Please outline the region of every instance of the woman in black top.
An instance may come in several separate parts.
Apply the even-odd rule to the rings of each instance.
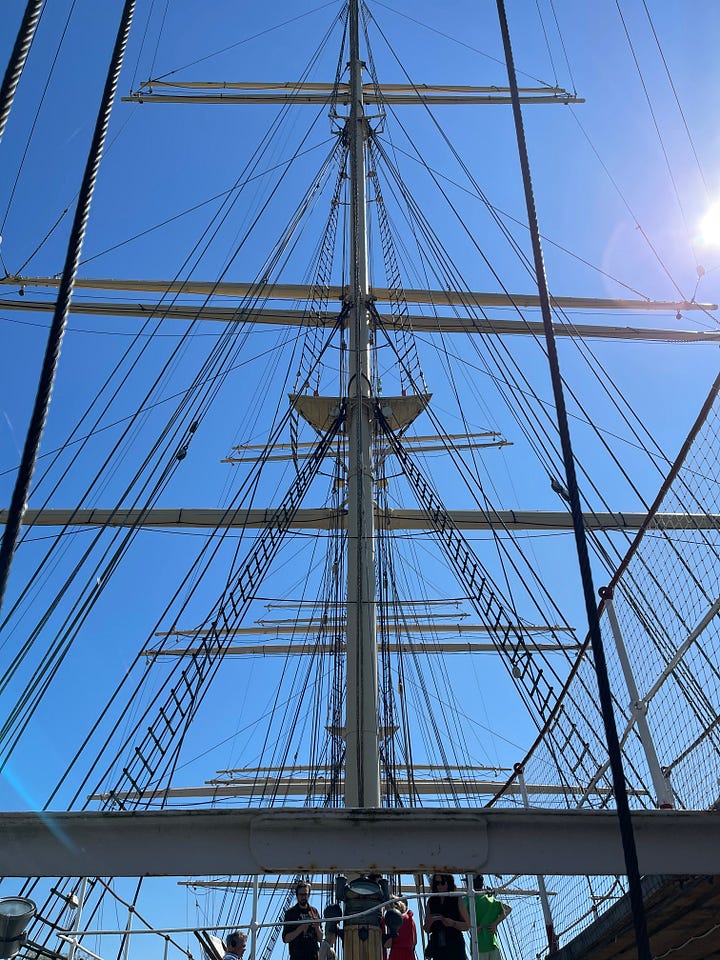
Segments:
[[[447,874],[436,874],[432,876],[431,889],[434,895],[428,899],[424,928],[430,935],[425,955],[433,960],[466,960],[464,932],[470,928],[470,920],[466,907],[461,898],[446,895],[456,891],[454,878]]]

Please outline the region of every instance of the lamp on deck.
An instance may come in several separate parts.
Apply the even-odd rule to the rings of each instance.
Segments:
[[[0,960],[6,960],[15,956],[26,940],[25,929],[36,912],[36,906],[34,902],[26,898],[0,898]]]

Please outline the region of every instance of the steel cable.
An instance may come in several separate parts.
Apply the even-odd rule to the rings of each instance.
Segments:
[[[113,103],[135,6],[135,0],[125,0],[85,172],[69,242],[67,255],[50,332],[34,407],[0,549],[0,610],[4,598],[15,548],[27,503],[38,450],[44,428],[71,301],[94,189],[98,173]]]

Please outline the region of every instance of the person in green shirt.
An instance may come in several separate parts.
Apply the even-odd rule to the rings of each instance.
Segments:
[[[477,874],[473,879],[475,910],[477,925],[477,939],[479,960],[502,960],[497,934],[497,927],[508,915],[511,911],[511,907],[495,898],[491,891],[486,890],[483,876]]]

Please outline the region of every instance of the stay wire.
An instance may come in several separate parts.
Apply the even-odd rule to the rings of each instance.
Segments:
[[[151,226],[88,257],[81,259],[81,265],[83,266],[103,256],[169,225],[188,215],[201,209],[209,204],[226,197],[236,191],[240,191],[253,182],[261,179],[271,173],[282,168],[289,162],[310,154],[331,142],[330,137],[304,150],[294,153],[290,159],[286,158],[258,173],[252,175],[243,180],[236,181],[234,185],[226,190],[198,202],[174,215]],[[19,274],[29,260],[18,269]],[[47,236],[55,229],[56,223]]]
[[[71,6],[66,18],[60,38],[57,45],[33,119],[30,129],[26,139],[24,148],[5,209],[0,229],[0,233],[4,232],[8,217],[15,195],[23,168],[29,152],[40,115],[70,23],[77,0],[72,0]],[[32,13],[40,14],[39,8],[45,0],[36,1],[30,0],[26,9],[26,18],[33,7],[37,8]],[[27,55],[37,21],[35,19],[25,55]],[[0,113],[0,138],[4,127],[3,117]],[[6,122],[10,107],[8,103],[4,119]],[[14,82],[16,86],[19,79],[19,74]]]
[[[509,588],[510,582],[505,569],[505,560],[510,563],[514,572],[526,592],[532,599],[538,613],[545,616],[547,612],[538,603],[538,592],[545,595],[550,607],[559,618],[563,626],[570,626],[543,581],[520,549],[512,533],[503,522],[496,507],[491,504],[477,476],[469,475],[466,463],[454,448],[453,444],[443,437],[440,421],[429,407],[426,412],[442,441],[445,451],[449,455],[474,502],[487,518],[494,516],[497,520],[492,526],[492,534],[506,582]],[[529,582],[510,554],[503,540],[499,535],[500,531],[504,532],[511,543],[516,547],[531,576],[537,590],[532,589]],[[478,496],[477,485],[482,495],[482,501]],[[570,660],[568,653],[564,652],[566,659]],[[515,606],[511,599],[509,606]],[[427,481],[429,473],[425,473]]]
[[[437,658],[437,668],[426,672],[421,669],[420,662],[421,654],[417,651],[409,628],[409,619],[404,610],[401,599],[402,594],[395,578],[393,555],[388,543],[388,534],[384,530],[381,538],[384,549],[383,553],[385,560],[393,565],[388,571],[392,571],[389,586],[393,588],[389,598],[393,604],[392,610],[397,621],[402,623],[407,657],[414,665],[418,679],[418,685],[423,695],[423,706],[417,710],[421,730],[425,730],[425,741],[429,757],[440,757],[437,766],[449,775],[448,783],[452,799],[457,802],[457,792],[450,776],[453,758],[457,759],[456,744],[450,734],[448,719],[457,724],[456,712],[448,708],[442,715],[446,729],[441,728],[432,706],[432,697],[427,688],[431,683],[435,691],[435,699],[442,704],[452,702],[452,692],[448,682],[446,664],[442,658]],[[414,564],[410,564],[406,556],[400,566],[405,582],[409,571],[419,572],[421,566],[414,555]],[[409,584],[404,582],[405,594],[412,595],[413,591]],[[411,791],[410,796],[417,802],[421,798]]]
[[[161,23],[153,53],[150,69],[150,77],[154,73],[155,63],[157,58],[162,37],[164,30],[168,12],[170,0],[165,0],[165,6],[162,15]]]
[[[594,366],[588,362],[586,357],[586,362],[590,368],[593,375],[597,378],[603,389],[608,395],[626,424],[643,448],[643,449],[647,449],[641,441],[639,436],[628,419],[624,411],[620,409],[620,408],[609,392],[607,387],[599,376],[597,366]],[[642,498],[639,492],[636,488],[623,465],[621,461],[613,452],[602,435],[593,425],[594,431],[616,465],[632,489],[634,493]],[[638,422],[649,438],[659,451],[660,449],[656,442],[643,423],[639,419],[632,409],[625,403],[625,408],[629,409],[634,418]],[[591,420],[586,414],[582,404],[577,396],[567,383],[565,385],[570,392],[572,397],[578,405],[579,409],[585,414],[587,422],[592,424]],[[467,228],[463,223],[462,218],[460,218],[454,206],[446,195],[444,191],[441,190],[447,201],[451,209],[457,216],[467,232]],[[508,353],[506,354],[527,384],[529,389],[530,386],[521,371],[516,362],[512,357],[512,354]],[[490,338],[484,338],[487,347],[494,351],[494,345],[492,348]],[[600,491],[592,482],[590,477],[586,472],[586,477],[590,481],[598,495],[600,495]],[[382,151],[385,159],[388,164],[389,169],[394,169],[393,165],[389,163],[389,159],[386,154]],[[509,293],[500,280],[499,282],[512,302],[512,295]],[[583,342],[580,338],[577,339],[576,347],[580,350]],[[542,349],[542,345],[536,334],[532,336]],[[590,355],[594,357],[590,348],[586,345],[584,345],[584,349],[588,351]],[[615,395],[620,396],[619,390],[615,386]],[[516,307],[521,318],[524,319],[524,318],[520,310]],[[397,182],[399,179],[399,174],[394,173]],[[525,255],[520,252],[524,260],[526,261]],[[608,374],[605,376],[612,382]],[[567,318],[563,311],[560,311],[563,315]],[[657,466],[657,465],[653,459],[653,463]],[[574,342],[577,338],[573,338]],[[510,407],[511,411],[512,413],[512,407]],[[667,458],[663,456],[666,461]]]
[[[132,76],[130,83],[130,90],[134,90],[137,75],[142,57],[148,37],[150,27],[157,0],[151,0],[150,7],[146,18],[145,19],[145,24]]]
[[[178,398],[183,397],[189,393],[193,386],[191,386],[152,404],[148,404],[145,409],[150,410]],[[104,426],[102,430],[111,429],[121,423],[133,420],[135,415],[131,415]],[[59,537],[67,536],[72,534],[70,528],[66,525],[58,536]],[[234,365],[229,372],[238,369],[248,363],[253,362],[253,360],[249,360]],[[78,443],[89,438],[89,434],[84,437],[80,437],[74,442]],[[13,607],[6,618],[5,623],[7,623],[15,608]],[[48,452],[47,456],[57,452],[57,450]],[[266,353],[273,353],[276,348],[273,348]],[[24,537],[23,539],[31,540],[34,538]],[[0,649],[4,646],[0,643]]]
[[[43,10],[44,0],[28,0],[24,13],[0,88],[0,139],[1,141],[7,123],[14,99],[15,93],[25,65],[32,43],[35,32]]]
[[[424,110],[453,156],[475,190],[475,194],[483,203],[487,211],[510,246],[524,266],[529,277],[533,278],[532,267],[530,261],[503,221],[498,211],[490,201],[473,176],[467,165],[458,153],[454,145],[437,119],[429,104],[423,101]],[[512,303],[512,298],[467,225],[446,192],[440,186],[437,178],[449,179],[433,170],[420,154],[395,110],[391,111],[409,143],[413,145],[419,162],[431,177],[485,263]],[[393,57],[402,71],[405,78],[419,96],[421,92],[413,82],[407,70],[376,21],[375,25]],[[522,314],[517,305],[513,304],[521,318]]]
[[[421,278],[426,288],[430,286],[430,280],[427,267],[414,221],[406,216],[405,218],[417,247],[422,268]],[[458,405],[458,410],[466,431],[470,433],[471,429],[465,412],[464,405],[461,401],[452,365],[448,361],[446,365],[447,375],[452,384]],[[447,344],[443,331],[439,331],[440,338],[443,348],[441,355],[443,360],[449,360],[451,352]],[[400,240],[403,253],[408,253]],[[483,404],[478,395],[478,403]],[[473,450],[472,456],[475,461],[475,454]],[[422,390],[426,389],[423,381]],[[492,483],[492,476],[488,480]],[[476,463],[476,471],[478,468]]]
[[[71,208],[68,206],[63,209],[57,218],[37,244],[26,259],[14,273],[17,275],[21,274],[25,268],[32,260],[42,248],[55,231],[67,214]],[[6,216],[9,210],[9,206],[6,212]],[[6,276],[9,276],[6,268]],[[72,199],[75,200],[78,194]]]
[[[394,153],[399,153],[421,166],[428,172],[470,196],[481,201],[486,206],[490,208],[501,217],[528,231],[527,223],[511,215],[494,204],[490,203],[487,197],[476,189],[470,189],[436,168],[431,166],[422,157],[404,150],[388,138],[387,142]],[[646,295],[619,278],[609,273],[558,242],[550,238],[547,234],[541,233],[541,238],[544,242],[566,254],[603,277],[612,281],[628,291],[645,300],[649,299]],[[384,142],[383,138],[377,137],[378,142]]]
[[[572,87],[573,94],[576,94],[576,86],[572,70],[569,59],[563,34],[561,30],[556,11],[554,0],[549,0],[549,3],[562,49],[565,62]]]
[[[48,799],[46,806],[52,803],[58,791],[91,741],[93,736],[107,716],[113,703],[119,696],[123,688],[130,679],[135,668],[143,657],[142,646],[132,663],[99,715]],[[108,748],[112,740],[112,732],[108,737],[88,769],[72,800],[73,804],[82,796],[92,772],[100,762],[104,751]],[[183,582],[181,582],[150,632],[150,637],[157,631],[179,597],[183,588]],[[259,462],[257,469],[251,472],[243,486],[249,496],[253,496],[261,475],[262,462]],[[211,556],[205,563],[206,571],[218,551],[227,533],[227,528],[222,532],[218,526],[216,532],[220,531]],[[289,416],[287,411],[268,441],[268,449],[276,442]],[[225,512],[226,517],[234,516],[240,508],[244,496],[240,501],[236,500]],[[175,617],[180,616],[191,598],[187,596]],[[203,545],[197,563],[210,548],[210,543]],[[150,668],[146,665],[141,684],[149,674]],[[125,715],[130,709],[131,701],[123,709],[121,716]],[[163,684],[161,689],[165,689],[172,679],[172,674]],[[140,729],[143,717],[135,725],[135,731]],[[331,343],[333,330],[328,337],[327,346]],[[96,783],[99,789],[103,777]],[[147,717],[149,706],[143,715]],[[184,580],[188,580],[190,570]],[[136,692],[141,690],[138,684]],[[179,670],[179,664],[174,670]]]
[[[177,346],[175,353],[173,356],[181,349],[182,345],[186,342],[187,338],[191,335],[194,329],[194,326],[197,321],[197,315],[195,320],[185,332],[181,338],[180,342]],[[125,375],[120,385],[116,387],[115,392],[113,396],[117,396],[117,394],[123,382],[125,382],[131,371],[137,363],[144,352],[147,349],[148,345],[147,343],[141,350],[139,355],[136,359],[131,366],[129,371]],[[138,415],[142,412],[144,405],[148,399],[151,395],[153,390],[157,387],[163,374],[161,370],[161,372],[156,378],[155,382],[146,395],[145,399],[141,405],[139,410]],[[229,214],[231,208],[233,204],[237,201],[238,197],[236,195],[232,200],[231,205],[227,209],[224,214],[223,214],[219,224],[215,227],[215,234],[222,223]],[[283,174],[283,176],[286,176],[295,157],[291,157],[289,161],[287,161],[287,165]],[[260,147],[255,151],[255,158],[254,162],[259,162],[259,160],[262,155],[262,151]],[[122,363],[122,359],[116,366],[115,370],[108,378],[105,385],[106,386],[109,384],[116,370],[119,370],[120,364]],[[271,131],[276,128],[278,121],[278,117],[271,126],[270,130],[266,136],[266,140],[271,135]],[[133,342],[125,353],[125,357],[128,357],[130,355],[130,351],[135,343],[137,338],[134,338]],[[196,244],[194,249],[192,253],[195,253],[199,249],[200,245],[200,240]],[[44,476],[47,476],[49,471],[53,464],[51,463],[45,470]],[[150,323],[153,318],[151,315],[145,323],[143,329]],[[112,396],[111,399],[106,406],[104,411],[100,414],[100,418],[108,408],[109,404],[113,400]],[[222,205],[220,209],[213,219],[214,220],[219,217],[222,211]],[[305,135],[305,140],[309,136],[314,124],[309,129]],[[178,291],[172,299],[173,304],[179,295]],[[186,258],[184,266],[188,263],[192,254]],[[252,226],[246,234],[246,238],[251,234]],[[268,198],[263,209],[265,209],[270,201],[270,198]],[[75,455],[74,460],[76,460],[79,455],[80,451],[77,451]],[[236,254],[242,246],[242,242],[236,250]],[[203,236],[207,235],[209,228],[207,228]],[[211,294],[206,298],[206,303],[209,301]],[[198,254],[198,260],[203,254],[202,252]],[[227,264],[225,270],[229,269],[230,264]],[[100,471],[96,475],[96,479],[100,475]],[[53,489],[57,489],[58,481]],[[281,111],[281,116],[287,108],[286,106],[285,110]],[[127,436],[127,430],[126,430],[123,436]],[[168,369],[167,362],[164,369]],[[229,199],[226,196],[224,203]],[[280,180],[275,188],[277,190]],[[98,419],[96,419],[96,423],[100,422],[98,417]],[[257,218],[256,216],[256,222],[260,215],[259,213]],[[161,309],[161,305],[159,305],[158,309]],[[249,164],[253,162],[252,158]],[[104,391],[104,387],[100,389]],[[179,275],[179,271],[176,275],[177,276]],[[317,116],[315,122],[317,122]],[[90,434],[92,436],[92,430]],[[66,471],[70,468],[66,468]],[[75,429],[77,429],[78,424]],[[257,151],[260,150],[260,153]]]
[[[613,711],[612,699],[585,536],[582,512],[556,350],[541,246],[538,234],[536,213],[516,77],[504,0],[496,0],[503,40],[509,81],[512,89],[512,103],[530,225],[538,287],[541,300],[550,369],[566,472],[567,487],[570,498],[583,590],[598,684],[598,688],[612,773],[619,825],[622,839],[639,960],[652,960],[633,828],[631,819],[622,758]]]
[[[685,229],[686,237],[696,263],[698,262],[694,244],[677,183],[652,101],[627,24],[620,5],[620,0],[614,0],[626,38],[638,75],[658,140],[678,207]]]
[[[451,204],[451,206],[452,206],[452,205]]]
[[[608,563],[608,569],[609,571],[612,570],[612,566]],[[593,543],[597,548],[597,545],[594,540]],[[541,589],[544,589],[542,585],[541,583]],[[552,604],[552,598],[550,598],[551,602]]]
[[[709,196],[709,188],[705,176],[685,114],[683,109],[663,50],[646,0],[642,0],[643,6],[665,70],[667,78],[669,83],[684,126],[691,149],[693,155],[703,184],[707,195]]]
[[[426,111],[431,118],[434,124],[442,136],[445,143],[450,149],[461,168],[466,175],[476,191],[478,196],[480,197],[491,215],[520,259],[525,265],[529,275],[533,276],[531,265],[527,257],[504,225],[495,211],[495,209],[476,182],[472,174],[458,154],[454,146],[449,139],[440,126],[437,120],[427,104],[426,106]],[[464,222],[455,209],[454,205],[450,201],[444,191],[442,191],[448,204],[456,215],[478,250],[482,256],[482,252],[473,238]],[[643,423],[639,419],[632,409],[628,408],[653,444],[659,449],[659,447],[656,442]],[[611,456],[615,461],[619,469],[625,474],[625,478],[633,489],[636,494],[638,492],[630,481],[629,477],[619,461],[605,444],[606,448],[610,452]],[[629,422],[624,412],[620,411],[616,401],[612,400],[626,424],[638,441],[641,442],[639,437]],[[407,79],[411,82],[408,73],[400,62],[394,50],[390,47],[392,53],[401,68]],[[408,140],[411,144],[413,142],[402,124],[396,116],[396,119]],[[655,250],[649,239],[638,223],[637,225],[653,251]],[[493,271],[496,278],[508,296],[512,300],[511,296],[506,289],[495,272]],[[589,364],[592,371],[598,380],[598,381],[602,383],[596,368]],[[615,385],[615,396],[620,397],[621,401],[623,400],[622,395]],[[422,165],[432,174],[432,173],[425,163],[423,158],[419,158]],[[389,47],[389,42],[385,36],[380,32]],[[562,313],[566,320],[568,320],[567,316],[563,311],[559,311]],[[491,266],[487,260],[483,255],[487,265]],[[586,347],[587,350],[594,356],[588,347]],[[677,288],[681,296],[683,296],[682,292]],[[522,314],[518,309],[518,313],[522,318]],[[607,392],[607,388],[603,385],[603,389]],[[574,396],[575,401],[578,402],[577,397]],[[433,177],[436,181],[436,185],[439,186],[435,177]],[[535,341],[539,342],[537,336]],[[608,379],[610,379],[608,373],[607,375]],[[624,405],[627,409],[627,404]],[[633,217],[637,222],[636,218]]]
[[[377,325],[381,328],[391,348],[396,355],[399,369],[401,373],[401,379],[406,376],[416,392],[428,392],[424,382],[418,383],[414,372],[416,368],[419,376],[423,378],[422,369],[420,365],[414,338],[411,339],[412,349],[408,348],[403,337],[401,351],[390,336],[375,307],[371,308]],[[378,176],[374,180],[376,187],[376,198],[378,213],[383,213],[383,217],[388,220],[387,239],[383,246],[386,257],[391,256],[395,264],[394,271],[399,273],[395,259],[393,237],[389,230],[389,218],[386,212]],[[461,401],[452,366],[448,364],[447,375],[466,431],[470,432],[463,405]],[[402,287],[399,286],[395,294],[398,300],[398,317],[407,316],[407,308]],[[380,158],[375,156],[371,140],[369,144],[374,161],[374,168],[377,174]],[[506,589],[512,592],[509,580],[505,574]],[[504,561],[499,553],[498,558],[504,573]],[[444,345],[444,335],[441,330],[440,335]],[[474,461],[474,450],[471,455]],[[431,419],[435,419],[430,411]]]
[[[514,605],[509,603],[487,568],[482,562],[463,535],[454,528],[465,547],[475,559],[482,576],[482,581],[493,594],[505,612],[515,613]],[[479,618],[491,628],[493,628],[494,622],[491,615],[485,612],[480,596],[472,596],[473,605]],[[382,423],[384,432],[392,448],[398,453],[402,448],[402,438],[396,435],[384,419]],[[450,554],[451,547],[443,541],[442,536],[438,533],[437,538],[443,549],[449,562],[449,566],[454,569],[459,582],[463,583],[462,574],[452,562],[457,559],[455,555]],[[550,676],[552,676],[562,688],[562,679],[553,665],[543,654],[539,657],[545,665]],[[431,477],[422,473],[425,483],[433,489],[434,496],[447,514],[446,509]],[[415,459],[412,453],[406,449],[405,456],[410,462],[415,464]],[[528,591],[538,610],[544,614],[532,592]],[[422,503],[423,510],[427,513],[429,520],[434,519],[428,510],[427,504]],[[521,575],[508,551],[507,555],[517,574]],[[530,715],[534,717],[536,712],[535,708],[529,708]],[[518,635],[522,635],[523,629],[520,625]],[[507,669],[511,673],[510,667],[504,663]],[[410,477],[408,477],[413,487],[415,487]],[[503,545],[503,549],[507,551],[507,548]],[[471,585],[467,582],[466,587]],[[493,640],[497,642],[494,635]],[[451,521],[450,526],[454,527]],[[518,688],[521,693],[522,689]]]
[[[411,363],[417,366],[421,379],[422,373],[416,349],[413,345],[412,361],[408,362],[409,352],[403,342],[402,355],[398,352],[397,346],[391,338],[375,309],[373,307],[376,323],[381,326],[392,350],[396,353],[399,369],[404,370],[415,392],[426,392],[427,388],[424,382],[417,384]],[[470,429],[460,395],[452,365],[447,364],[447,374],[465,430],[469,433]],[[512,594],[512,588],[508,578],[505,574],[506,589]],[[403,300],[405,313],[408,305],[404,303],[404,294],[401,288],[397,293]],[[375,177],[375,181],[377,185],[379,204],[381,200],[381,195],[379,191],[379,178]],[[502,556],[498,551],[498,559],[504,571],[504,561]],[[445,334],[440,330],[441,341],[445,347]],[[475,451],[471,450],[471,457],[475,462]],[[434,422],[435,420],[432,410],[429,410],[430,415]],[[375,168],[377,173],[379,164],[376,159]],[[479,473],[476,478],[476,482],[480,485]],[[465,462],[463,458],[459,458],[465,468]],[[389,245],[394,246],[390,237]],[[414,346],[416,338],[411,338]],[[384,209],[384,203],[379,209]]]
[[[195,320],[183,334],[178,345],[163,369],[157,376],[154,382],[148,391],[136,414],[131,418],[128,426],[117,442],[109,457],[105,462],[105,466],[110,461],[115,451],[119,450],[119,445],[128,435],[129,430],[133,427],[137,419],[144,411],[153,392],[158,386],[161,381],[164,370],[168,370],[168,365],[192,333],[193,332]],[[147,348],[148,344],[146,343],[133,363],[130,368],[116,388],[113,394],[103,410],[96,419],[96,425],[108,409],[110,404],[118,394],[123,385],[133,368]],[[72,463],[76,461],[85,444],[82,443],[80,448],[75,454],[71,462],[65,469],[53,488],[47,496],[44,505],[46,505],[53,492],[57,489],[64,476],[67,475]],[[115,373],[119,370],[124,358],[122,358],[116,366],[114,371],[110,375],[96,397],[97,400],[110,382]],[[86,491],[84,499],[88,496],[93,487],[103,472],[103,466],[96,473],[94,478]],[[54,463],[59,458],[56,456],[46,469],[42,479],[47,476]],[[133,346],[137,340],[136,336],[124,356],[128,357]],[[82,422],[87,414],[87,412],[76,426],[70,435],[71,438]],[[151,315],[143,326],[143,330],[152,321],[153,317]],[[85,437],[88,439],[93,436],[95,432],[93,428]],[[25,592],[32,583],[32,578],[25,588]],[[58,451],[58,456],[64,449],[62,446]],[[22,593],[21,595],[16,603],[22,599]],[[136,479],[140,473],[136,472]],[[92,409],[94,402],[89,409]],[[39,569],[42,569],[44,562]]]
[[[212,396],[216,395],[222,382],[217,377],[213,377],[206,379],[204,370],[202,368],[197,377],[197,381],[200,385],[204,382],[210,384],[213,389]],[[203,414],[202,410],[196,409],[193,415],[194,426],[202,420]],[[108,582],[110,574],[110,570],[105,570],[99,580],[104,584]],[[143,510],[149,509],[157,494],[154,494],[149,503],[146,500],[143,506]],[[175,448],[177,444],[177,440],[171,439],[169,448],[167,452],[169,453],[171,449]],[[135,503],[131,504],[129,509],[133,509],[136,505],[139,498],[142,492],[142,489],[136,496]],[[229,332],[225,335],[230,343],[235,339],[234,335]],[[99,594],[99,591],[94,591],[94,597],[92,604],[93,606]],[[207,409],[212,398],[204,400],[204,404]],[[14,671],[7,671],[6,678],[7,682]],[[92,575],[92,580],[94,580],[98,572],[97,566]],[[123,495],[120,502],[125,502],[125,495]],[[90,608],[87,608],[83,620],[87,615]],[[149,458],[152,454],[152,450],[145,462],[149,462]],[[94,542],[97,541],[100,534],[97,534]],[[333,153],[337,151],[337,145],[335,145]],[[117,566],[117,558],[112,565]],[[177,417],[178,413],[177,410],[173,417]],[[136,475],[139,476],[142,466]],[[127,542],[126,545],[123,550],[127,549]],[[117,533],[114,538],[117,539]],[[162,459],[166,459],[164,455]],[[38,679],[36,675],[36,683]],[[326,162],[326,167],[329,165]],[[174,464],[173,460],[170,462]],[[86,551],[86,556],[88,555]]]
[[[94,607],[121,558],[128,550],[136,524],[123,541],[122,531],[116,530],[102,557],[97,561],[83,590],[83,594],[77,599],[64,621],[56,631],[56,639],[44,654],[22,696],[6,719],[0,732],[0,742],[7,739],[13,725],[17,724],[22,705],[29,705],[24,724],[17,733],[2,765],[9,759],[43,694],[49,687],[80,628]],[[178,458],[165,456],[166,467],[148,495],[150,505],[166,486],[171,474],[177,468]],[[71,574],[50,608],[50,614],[55,608],[102,533],[100,530]],[[16,655],[11,668],[4,674],[1,690],[6,687],[22,661],[21,655]],[[32,642],[39,632],[39,627],[26,642],[21,653],[23,657],[29,650]],[[47,622],[47,612],[40,622],[40,628]],[[111,548],[119,540],[120,544],[111,555]],[[169,447],[173,447],[177,444],[171,439]],[[109,559],[102,569],[101,565],[109,555]],[[128,508],[133,509],[137,501]]]
[[[626,479],[630,482],[629,478],[620,461],[615,456],[602,438],[601,440],[612,458],[621,471],[626,475]],[[633,430],[632,426],[628,423],[627,419],[623,413],[619,411],[625,420],[626,423],[638,440],[639,442],[640,439],[636,432]],[[582,404],[580,404],[578,399],[573,393],[573,396],[582,411]],[[593,369],[593,373],[599,379],[597,371]],[[608,390],[603,383],[603,389]],[[632,483],[629,485],[633,486]],[[535,339],[537,340],[537,336]],[[589,420],[588,418],[588,422],[590,422]]]
[[[381,7],[419,26],[428,31],[444,38],[479,55],[492,62],[503,66],[505,61],[473,46],[464,41],[407,14],[379,0],[373,0],[372,5]],[[518,71],[521,75],[527,77],[542,86],[552,89],[552,84],[524,71]],[[377,20],[367,7],[371,19],[377,24]]]
[[[640,223],[625,195],[592,141],[575,112],[570,107],[570,113],[581,131],[592,151],[611,183],[659,266],[683,301],[688,301],[686,296],[672,275],[669,268],[662,259],[645,230]],[[713,319],[712,314],[707,314]]]
[[[65,266],[45,355],[33,413],[29,427],[21,464],[12,497],[0,551],[0,610],[4,598],[12,560],[28,498],[38,450],[46,419],[75,280],[94,190],[114,99],[136,0],[125,0],[117,36],[109,68],[69,243]]]
[[[539,21],[540,19],[541,28],[551,67],[553,74],[555,87],[559,87],[557,70],[555,64],[548,36],[540,5],[540,0],[535,0]]]
[[[462,277],[458,275],[456,267],[420,210],[413,196],[403,183],[393,165],[388,163],[388,168],[392,173],[409,209],[413,215],[431,249],[435,252],[438,264],[444,264],[447,274],[443,277],[436,273],[436,277],[442,286],[467,288]],[[526,391],[519,388],[508,368],[503,366],[498,349],[505,352],[510,362],[525,385],[529,395],[537,399],[535,392],[515,360],[502,343],[499,349],[491,337],[487,337],[481,333],[482,339],[491,356],[495,357],[498,368],[504,375],[502,380],[495,378],[496,387],[501,388],[503,383],[507,383],[523,401]],[[528,429],[530,424],[537,416],[529,405],[526,406],[529,424],[525,425],[518,415],[517,404],[503,395],[511,414],[528,441],[533,446]],[[469,294],[465,306],[473,322],[476,310],[487,320],[485,311],[472,302]],[[451,210],[458,216],[457,210],[450,204]],[[474,337],[471,342],[478,353]],[[505,291],[512,303],[512,295]],[[536,437],[540,439],[540,434],[536,432]],[[549,422],[550,416],[546,413]]]
[[[206,61],[214,57],[252,41],[315,13],[335,5],[338,0],[329,0],[331,1],[320,5],[296,16],[287,19],[255,34],[233,43],[212,53],[196,59],[150,79],[147,83],[150,84],[154,81],[159,81],[171,76],[187,68]],[[333,27],[343,16],[345,4],[344,0],[332,22]],[[141,87],[147,84],[143,83]]]
[[[17,269],[13,271],[13,275],[21,275],[23,271],[48,241],[69,211],[72,204],[76,201],[79,194],[79,189],[72,197],[67,205],[57,217],[55,221],[31,252]],[[105,155],[109,154],[129,123],[131,118],[129,115],[108,143],[105,151]],[[81,260],[79,266],[87,261]],[[6,276],[10,276],[9,275],[6,269]],[[19,283],[23,282],[20,278]]]
[[[609,556],[602,546],[597,538],[598,534],[593,531],[587,531],[591,536],[594,549],[599,550],[599,555],[608,574],[611,574],[616,565],[622,558],[622,554],[619,548],[613,543],[611,543],[614,555],[614,560],[611,560]],[[552,476],[552,470],[551,461],[545,459],[536,448],[535,452],[539,462],[544,464],[548,474]],[[449,358],[452,357],[457,360],[461,360],[467,364],[467,359],[453,354],[446,348],[444,349]],[[501,395],[505,395],[497,378],[493,378]],[[531,436],[525,435],[532,449],[533,443]],[[526,432],[521,422],[518,423],[522,432]],[[506,403],[510,403],[510,398],[505,398]],[[605,507],[609,510],[609,506],[606,502]],[[594,511],[590,510],[591,514],[594,515]],[[502,525],[501,520],[498,525]],[[542,583],[540,585],[544,591]],[[626,539],[629,539],[626,533]],[[531,570],[534,568],[530,565]]]
[[[219,383],[215,382],[218,378],[211,378],[211,380],[205,382],[209,382],[214,383],[214,391],[216,394],[218,387],[219,389]],[[199,375],[199,382],[202,383],[203,379],[203,370]],[[107,579],[107,574],[102,578],[105,583]],[[232,336],[229,332],[225,337]],[[202,415],[196,413],[197,417]],[[145,507],[147,508],[147,503],[146,501]],[[178,414],[174,414],[175,417]],[[140,474],[136,474],[137,477]],[[97,571],[97,567],[95,572],[96,573]],[[96,539],[97,541],[97,536]]]
[[[67,208],[58,218],[56,222],[43,239],[19,268],[15,273],[20,273],[28,264],[41,248],[46,241],[52,234],[67,212]],[[320,51],[326,43],[332,30],[333,26],[331,25],[310,60],[303,73],[301,79],[308,74],[311,66],[317,59]],[[265,139],[269,138],[273,129],[277,129],[282,124],[282,119],[286,114],[290,104],[285,104],[279,114],[274,120],[265,136]],[[108,147],[108,151],[115,143],[129,121],[129,117],[114,137]],[[238,189],[242,189],[241,181],[243,177],[239,176],[234,186],[229,190]],[[80,261],[80,265],[84,265],[101,254],[96,254]],[[150,231],[144,231],[134,237],[130,238],[132,240],[145,235]],[[210,202],[221,197],[225,194],[221,193],[206,202]],[[118,244],[102,252],[106,253],[118,248]],[[264,141],[256,148],[254,156],[260,150]],[[188,213],[198,208],[194,207],[183,212]],[[166,223],[173,222],[174,218],[170,218]],[[246,171],[250,165],[249,161],[245,168]],[[259,174],[258,178],[262,176],[264,174]],[[249,182],[254,178],[250,177]]]
[[[613,557],[612,559],[609,553],[603,546],[600,540],[600,533],[596,531],[588,531],[593,547],[604,565],[609,575],[616,569],[617,565],[622,559],[624,555],[613,541],[610,541]],[[691,578],[694,580],[694,574],[688,567],[682,555],[678,553],[678,561],[683,567]],[[697,509],[697,504],[691,496],[691,504],[686,503],[685,507],[688,513],[692,513],[693,509]],[[601,498],[604,508],[609,511],[611,510],[610,505],[601,496],[599,490],[595,488],[596,492]],[[661,534],[672,547],[667,531],[663,530]],[[640,501],[649,509],[642,496]],[[625,537],[626,541],[629,542],[629,536],[626,532]],[[664,593],[660,584],[658,582],[657,587]],[[594,510],[591,510],[591,515],[596,515]],[[712,598],[707,597],[708,602],[712,602]],[[701,538],[705,539],[705,534],[703,533]],[[640,449],[646,450],[644,446]],[[463,362],[467,362],[466,357]],[[461,359],[459,356],[455,359]],[[653,571],[649,571],[651,575]]]

